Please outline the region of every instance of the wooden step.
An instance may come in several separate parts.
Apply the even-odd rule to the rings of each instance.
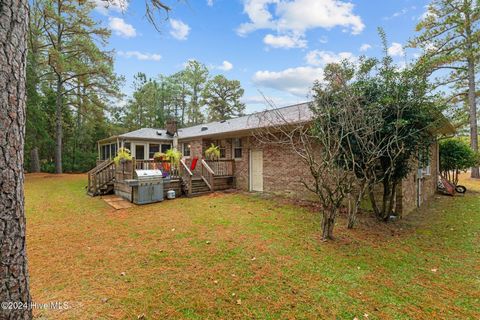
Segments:
[[[208,192],[198,192],[189,194],[188,197],[196,197],[209,194],[213,192],[210,191],[206,191]]]

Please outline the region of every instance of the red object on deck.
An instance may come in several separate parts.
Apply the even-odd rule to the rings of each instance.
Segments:
[[[191,171],[195,170],[198,159],[199,158],[193,158],[192,161],[190,168]]]

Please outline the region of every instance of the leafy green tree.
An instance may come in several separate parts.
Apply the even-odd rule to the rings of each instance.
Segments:
[[[230,118],[243,115],[245,108],[245,104],[240,101],[240,100],[244,93],[238,80],[229,80],[222,75],[216,75],[213,79],[209,80],[202,94],[203,103],[207,105],[209,117],[210,121],[218,121],[230,119]]]
[[[385,56],[381,61],[369,60],[359,67],[360,72],[358,77],[352,82],[353,94],[361,99],[362,109],[366,111],[364,115],[372,117],[379,113],[381,120],[377,125],[379,130],[373,136],[372,144],[378,152],[378,161],[365,172],[368,183],[368,191],[374,212],[379,219],[386,220],[393,213],[397,187],[408,175],[414,168],[412,159],[418,159],[418,154],[429,148],[434,139],[430,131],[436,127],[437,115],[442,107],[438,103],[438,97],[429,94],[430,86],[423,69],[414,66],[399,70],[387,53],[385,35],[381,29],[380,34],[383,42]],[[376,183],[381,183],[383,187],[381,206],[377,205],[374,189]],[[361,155],[370,153],[368,144],[356,151]],[[362,163],[362,156],[352,159]],[[355,138],[350,142],[356,144]]]
[[[451,94],[450,101],[459,103],[462,109],[462,102],[466,101],[470,130],[470,144],[473,151],[478,152],[477,106],[476,87],[479,60],[480,56],[480,0],[433,0],[428,8],[428,12],[417,26],[417,31],[422,33],[410,42],[411,46],[423,49],[424,53],[418,63],[430,72],[439,75],[436,87],[447,87]],[[480,178],[479,166],[472,168],[471,177]]]
[[[440,171],[443,177],[451,181],[456,184],[458,183],[458,176],[460,171],[465,171],[471,167],[479,164],[479,154],[472,151],[468,144],[461,140],[456,138],[440,140],[440,148],[439,152],[440,158]]]

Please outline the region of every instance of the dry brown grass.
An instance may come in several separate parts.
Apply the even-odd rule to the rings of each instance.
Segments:
[[[360,226],[352,231],[346,230],[344,220],[340,219],[336,231],[339,240],[329,243],[319,242],[320,215],[313,210],[248,194],[218,194],[190,199],[180,199],[115,211],[99,198],[85,196],[85,175],[27,175],[26,193],[27,211],[27,238],[33,299],[37,302],[68,301],[72,307],[65,311],[37,310],[34,314],[50,319],[134,319],[143,314],[149,319],[285,319],[352,318],[385,319],[479,318],[480,286],[478,279],[480,255],[478,250],[480,219],[480,196],[472,192],[461,198],[440,197],[437,201],[397,223],[386,225],[364,217]],[[471,190],[480,185],[471,180]]]

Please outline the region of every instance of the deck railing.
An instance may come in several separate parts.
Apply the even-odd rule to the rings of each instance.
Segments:
[[[208,165],[213,171],[215,176],[233,176],[235,171],[235,161],[233,160],[205,160]]]
[[[158,169],[162,171],[162,172],[166,172],[171,179],[178,179],[180,176],[180,168],[177,167],[172,165],[170,161],[164,160],[157,161],[153,160],[135,160],[135,169],[138,170],[151,170]]]
[[[202,178],[205,182],[211,191],[214,191],[214,186],[215,174],[206,161],[202,159],[200,165],[201,163],[201,174]]]
[[[103,162],[98,166],[94,168],[88,172],[88,181],[87,192],[94,196],[100,194],[100,189],[101,189],[114,180],[115,176],[115,164],[113,160],[108,160]]]
[[[185,187],[187,195],[190,195],[192,192],[192,184],[193,174],[183,159],[180,162],[180,176]]]

